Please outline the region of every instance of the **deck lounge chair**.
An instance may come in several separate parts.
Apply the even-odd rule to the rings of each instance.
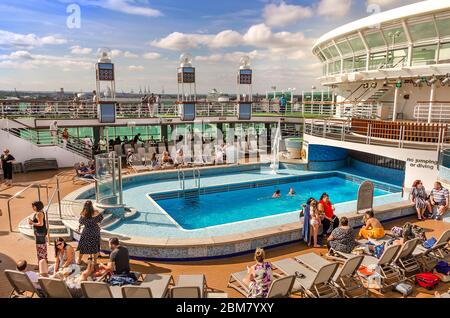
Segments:
[[[381,283],[382,285],[381,290],[391,287],[404,280],[404,276],[400,269],[394,266],[393,265],[395,258],[398,254],[401,248],[401,245],[391,245],[385,249],[383,253],[379,259],[371,256],[365,256],[361,264],[365,266],[376,265],[379,267],[379,273],[381,276]],[[365,275],[360,277],[365,281]]]
[[[443,232],[437,241],[431,249],[427,249],[421,245],[418,245],[414,252],[415,255],[419,254],[426,253],[430,254],[439,259],[444,259],[448,258],[450,254],[450,250],[448,249],[447,244],[449,243],[450,237],[450,230],[445,230],[447,231]]]
[[[46,278],[43,277],[39,278],[39,283],[42,289],[48,298],[73,298],[67,286],[63,280],[51,278]]]
[[[416,257],[412,256],[414,251],[421,240],[418,238],[409,240],[404,243],[394,261],[394,262],[403,272],[406,277],[410,277],[413,276],[421,271],[421,267]]]
[[[338,267],[338,263],[331,263],[320,268],[318,272],[315,272],[294,260],[292,259],[284,259],[279,261],[273,262],[273,266],[286,275],[295,275],[296,277],[294,287],[294,291],[300,290],[305,297],[318,298],[334,298],[339,297],[339,293],[331,281],[332,278],[336,272]]]
[[[88,184],[95,182],[95,180],[94,179],[86,178],[81,175],[80,175],[79,171],[80,167],[78,163],[74,165],[75,173],[75,175],[73,179],[73,183],[75,183],[77,181]]]
[[[169,286],[174,284],[172,275],[151,274],[147,274],[144,279],[140,286],[141,287],[146,287],[150,289],[154,298],[166,298],[169,293]]]
[[[150,288],[146,287],[138,286],[122,286],[121,289],[123,298],[153,298],[153,296]]]
[[[361,256],[353,256],[347,259],[343,265],[343,266],[338,269],[332,280],[334,284],[340,291],[343,297],[353,298],[366,297],[368,296],[368,290],[363,286],[361,281],[357,276],[357,272],[365,256],[359,255]],[[331,263],[327,260],[314,253],[309,253],[296,257],[295,259],[317,273],[319,269]]]
[[[36,295],[38,295],[38,292],[35,286],[30,279],[26,273],[14,270],[5,270],[4,272],[9,282],[13,288],[9,296],[11,298],[31,298]]]
[[[206,298],[207,289],[206,278],[202,273],[198,275],[180,275],[177,280],[175,286],[170,289],[170,298]]]
[[[81,283],[81,287],[83,294],[85,298],[122,298],[121,290],[119,286],[111,286],[106,283],[102,282],[96,282],[86,281]]]
[[[273,280],[268,293],[267,298],[288,298],[292,293],[293,288],[295,281],[295,275],[291,275],[287,276]],[[243,295],[248,298],[250,295],[250,291],[247,285],[243,282],[244,278],[249,274],[246,270],[241,272],[231,274],[228,284],[228,287],[234,289]]]
[[[359,255],[350,258],[340,267],[334,276],[332,280],[335,285],[340,291],[344,297],[351,298],[366,298],[369,296],[368,289],[363,286],[361,279],[357,276],[357,272],[363,262],[364,256]]]

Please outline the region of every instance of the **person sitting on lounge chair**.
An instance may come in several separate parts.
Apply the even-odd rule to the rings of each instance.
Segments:
[[[155,152],[154,154],[153,152],[152,157],[150,161],[150,164],[152,169],[156,169],[160,166]]]
[[[28,265],[26,260],[21,260],[16,263],[16,267],[18,271],[25,273],[33,284],[36,289],[39,290],[40,290],[40,286],[38,282],[39,277],[42,276],[45,276],[45,273],[42,275],[40,273],[33,271],[27,271],[27,267]]]
[[[270,263],[265,261],[265,252],[262,248],[257,248],[255,252],[255,258],[256,264],[252,266],[247,268],[248,273],[246,278],[242,281],[248,286],[250,291],[249,298],[266,298],[273,279],[272,274],[272,268]]]
[[[79,164],[78,173],[82,178],[91,179],[92,179],[95,177],[94,173],[96,172],[93,173],[90,168],[86,166],[84,162],[80,162]]]
[[[165,151],[162,156],[161,159],[161,166],[169,165],[173,165],[173,161],[171,157],[170,156],[169,152]]]
[[[135,155],[133,153],[132,149],[128,149],[126,157],[126,161],[127,165],[131,166],[136,159]]]
[[[433,208],[436,206],[437,210],[437,214],[433,217],[438,220],[442,219],[442,217],[446,212],[448,210],[449,204],[449,193],[448,189],[444,188],[440,182],[435,182],[434,187],[431,192],[430,195],[430,202]]]
[[[365,224],[361,229],[358,235],[358,240],[362,237],[366,239],[379,239],[385,236],[385,232],[383,227],[380,221],[375,218],[373,210],[368,210],[364,216],[363,220]]]
[[[131,272],[130,267],[130,261],[128,249],[120,244],[119,239],[115,237],[109,238],[109,245],[111,252],[109,261],[106,266],[102,264],[98,267],[102,270],[110,271],[113,275],[110,280],[110,283],[115,282],[114,285],[119,282],[117,285],[121,285],[121,281],[125,284],[130,283],[137,280],[137,277]]]
[[[178,165],[184,166],[185,165],[185,161],[183,149],[181,147],[176,153],[175,163]]]
[[[332,249],[339,252],[346,253],[351,253],[353,249],[357,244],[355,240],[355,236],[352,228],[348,224],[349,222],[347,217],[341,217],[339,227],[335,228],[332,232],[330,236],[328,237],[327,242],[328,249]]]

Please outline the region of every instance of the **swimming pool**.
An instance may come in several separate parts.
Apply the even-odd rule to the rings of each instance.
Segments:
[[[325,175],[310,179],[297,177],[287,178],[273,182],[240,184],[237,188],[249,187],[245,189],[236,189],[232,187],[215,187],[208,192],[215,192],[201,194],[194,192],[184,194],[180,192],[174,193],[174,198],[158,199],[158,195],[154,195],[155,202],[181,227],[186,230],[192,230],[266,217],[300,210],[302,205],[311,197],[320,198],[321,194],[326,191],[334,204],[356,200],[359,183],[354,180],[350,180],[341,174]],[[374,194],[375,197],[391,194],[392,192],[376,186]],[[277,190],[281,190],[282,198],[272,199],[272,194]],[[291,187],[296,191],[295,197],[286,195]]]

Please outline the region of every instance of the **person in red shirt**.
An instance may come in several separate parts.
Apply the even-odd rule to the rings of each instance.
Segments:
[[[334,214],[334,207],[330,200],[329,201],[329,197],[327,193],[323,193],[321,197],[318,205],[318,209],[321,214],[322,214],[323,218],[322,222],[323,228],[322,236],[326,236],[327,235],[330,228],[332,225],[332,229],[337,228],[339,225],[339,221],[338,217]]]

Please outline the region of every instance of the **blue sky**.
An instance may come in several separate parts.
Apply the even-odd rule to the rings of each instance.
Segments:
[[[117,71],[117,89],[127,91],[148,87],[153,91],[160,92],[163,86],[166,92],[176,92],[176,70],[179,55],[186,51],[194,55],[194,65],[197,69],[198,91],[204,93],[214,88],[226,92],[235,92],[235,75],[241,55],[250,55],[255,74],[255,91],[262,93],[274,85],[280,88],[296,87],[299,91],[308,89],[316,83],[322,69],[317,59],[311,55],[311,46],[318,37],[338,26],[369,15],[368,4],[378,4],[381,11],[418,1],[408,0],[293,0],[280,1],[262,0],[87,0],[26,0],[22,1],[0,0],[0,89],[58,90],[61,86],[67,90],[90,91],[95,86],[94,65],[98,48],[108,48],[112,52]],[[66,11],[74,4],[80,8],[80,28],[68,28],[67,18],[72,15]]]

